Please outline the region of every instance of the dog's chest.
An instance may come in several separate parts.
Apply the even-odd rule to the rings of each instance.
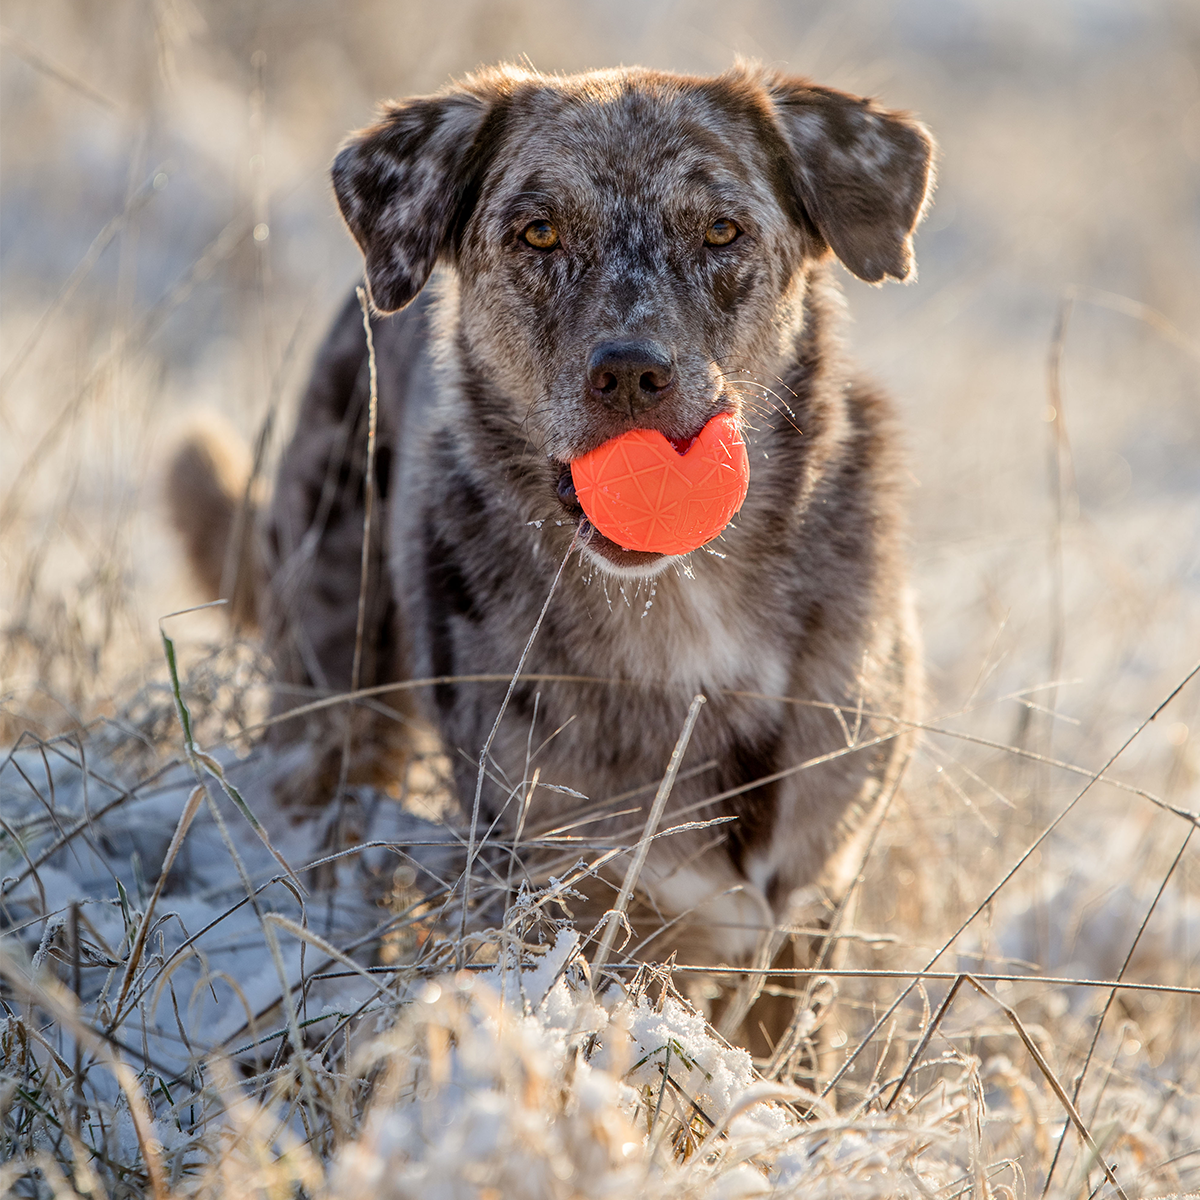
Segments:
[[[679,803],[687,803],[742,781],[743,766],[754,776],[770,772],[788,705],[782,698],[791,691],[786,631],[772,625],[769,609],[742,602],[722,584],[672,576],[653,589],[626,586],[624,598],[609,578],[607,590],[574,587],[571,580],[553,599],[548,615],[557,612],[560,620],[546,620],[531,648],[526,671],[593,681],[599,686],[542,686],[536,717],[546,743],[538,758],[544,780],[568,785],[596,800],[646,785],[660,777],[693,696],[701,693],[708,699],[690,742],[688,763],[720,764],[700,780],[679,788]],[[527,751],[529,712],[515,713],[500,738],[505,748],[494,751],[518,773]]]
[[[603,666],[607,674],[658,689],[681,693],[715,695],[727,691],[779,697],[788,691],[789,667],[783,634],[766,605],[756,604],[723,579],[671,577],[654,584],[646,583],[615,596],[611,581],[599,600],[593,591],[581,605],[587,620],[578,621],[573,654],[589,659],[592,670]]]

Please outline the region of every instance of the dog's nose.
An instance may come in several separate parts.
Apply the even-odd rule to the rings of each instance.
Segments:
[[[674,366],[671,354],[663,344],[650,340],[601,343],[592,352],[587,363],[587,380],[591,394],[610,408],[633,417],[653,407],[661,401],[673,383]]]

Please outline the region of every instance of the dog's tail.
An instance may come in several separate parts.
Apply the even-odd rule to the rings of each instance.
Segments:
[[[262,574],[261,556],[258,551],[257,516],[252,479],[252,463],[248,449],[228,423],[211,414],[196,420],[178,445],[167,468],[165,490],[171,521],[183,542],[190,567],[207,599],[228,599],[230,619],[237,628],[256,625]]]

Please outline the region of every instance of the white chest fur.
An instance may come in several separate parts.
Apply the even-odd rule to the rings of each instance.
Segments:
[[[625,677],[655,685],[711,694],[727,690],[774,696],[786,695],[789,671],[779,631],[771,626],[758,605],[746,602],[746,597],[713,572],[694,577],[669,575],[633,588],[628,581],[594,580],[590,587],[604,592],[604,611],[593,614],[605,630],[614,669]]]

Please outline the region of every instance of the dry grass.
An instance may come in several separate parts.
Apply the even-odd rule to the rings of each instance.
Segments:
[[[991,6],[975,1],[642,5],[616,20],[610,6],[513,3],[333,6],[326,2],[11,3],[3,13],[0,219],[0,887],[0,1190],[33,1195],[804,1196],[1160,1195],[1200,1189],[1200,864],[1197,853],[1200,620],[1199,228],[1200,22],[1188,4]],[[923,280],[910,290],[849,287],[857,356],[896,390],[912,434],[914,578],[921,598],[934,703],[920,753],[870,855],[840,969],[798,979],[801,1036],[830,1045],[823,1099],[723,1045],[680,998],[690,973],[638,970],[610,955],[606,986],[573,940],[567,891],[520,895],[485,929],[459,934],[463,834],[446,823],[445,764],[432,741],[391,797],[353,788],[347,820],[360,843],[331,861],[326,823],[280,812],[272,784],[298,764],[238,734],[264,715],[264,664],[209,611],[166,621],[181,668],[173,688],[157,623],[192,597],[160,513],[157,470],[183,415],[207,406],[276,451],[308,354],[358,267],[326,194],[323,168],[342,131],[367,119],[376,96],[432,89],[475,63],[527,52],[544,69],[637,60],[695,71],[720,69],[738,49],[919,110],[944,145],[939,202],[917,244]],[[476,901],[498,893],[490,859],[472,877]]]

